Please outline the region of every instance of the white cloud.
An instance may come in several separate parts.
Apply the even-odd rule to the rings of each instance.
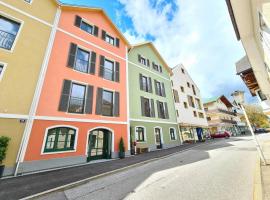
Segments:
[[[175,0],[173,5],[170,1],[158,0],[154,7],[151,3],[151,0],[138,0],[134,1],[124,0],[118,0],[124,7],[124,12],[131,20],[133,24],[134,30],[128,30],[124,33],[131,43],[135,43],[143,41],[149,35],[155,38],[154,43],[169,65],[172,67],[182,62],[188,69],[191,75],[199,87],[204,97],[208,97],[232,91],[226,91],[226,88],[230,89],[243,89],[244,86],[240,78],[235,75],[235,68],[234,63],[245,54],[235,37],[226,6],[225,1],[207,0],[196,0],[191,1],[185,0]],[[232,85],[227,87],[228,83]],[[176,4],[177,8],[174,7]]]

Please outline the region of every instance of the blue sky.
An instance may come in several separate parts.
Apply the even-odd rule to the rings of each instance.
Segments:
[[[153,41],[155,45],[170,66],[173,67],[179,63],[183,63],[200,89],[203,98],[207,98],[224,94],[229,97],[234,90],[242,90],[246,91],[246,98],[250,101],[255,101],[256,99],[251,97],[249,92],[240,78],[236,76],[235,63],[246,54],[240,42],[237,41],[235,35],[226,6],[225,0],[122,0],[62,0],[62,2],[103,8],[108,14],[114,22],[124,34],[131,44],[148,40]]]

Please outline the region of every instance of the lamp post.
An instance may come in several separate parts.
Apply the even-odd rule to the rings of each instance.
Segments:
[[[242,91],[235,91],[232,95],[235,101],[240,107],[244,115],[249,128],[254,140],[257,150],[264,165],[266,165],[267,164],[261,147],[258,141],[256,136],[255,135],[252,127],[249,120],[245,109],[243,105],[245,101],[244,98],[244,92]]]

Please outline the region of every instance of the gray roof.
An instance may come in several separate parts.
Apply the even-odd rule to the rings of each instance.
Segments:
[[[252,69],[250,62],[247,56],[244,56],[243,58],[239,60],[236,64],[236,68],[237,74],[238,75],[242,73],[251,69]]]

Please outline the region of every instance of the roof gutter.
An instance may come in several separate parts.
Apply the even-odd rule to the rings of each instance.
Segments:
[[[227,7],[229,12],[230,16],[234,29],[236,36],[238,41],[241,39],[240,34],[236,21],[232,6],[231,1],[232,0],[226,0]]]

